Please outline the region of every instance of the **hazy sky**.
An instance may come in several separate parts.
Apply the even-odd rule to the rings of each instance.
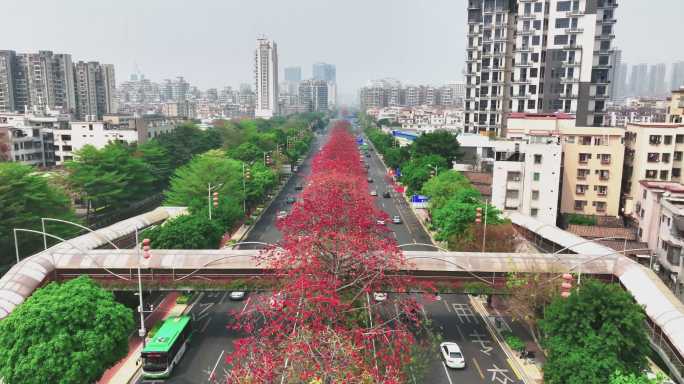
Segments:
[[[336,64],[340,94],[350,94],[370,79],[393,76],[405,82],[438,84],[460,79],[464,61],[466,0],[458,0],[147,0],[0,0],[3,17],[0,27],[0,49],[11,49],[21,52],[43,49],[71,53],[74,59],[98,61],[115,65],[119,82],[128,78],[136,66],[149,78],[156,81],[181,75],[201,89],[252,82],[253,52],[257,35],[264,34],[278,43],[280,67],[301,65],[305,77],[311,76],[311,64],[320,61]],[[618,0],[616,42],[623,50],[623,60],[632,64],[640,62],[654,63],[684,60],[679,19],[684,15],[684,0]]]

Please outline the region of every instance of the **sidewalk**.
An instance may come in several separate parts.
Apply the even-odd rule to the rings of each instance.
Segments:
[[[139,362],[139,358],[142,347],[142,339],[137,336],[137,329],[136,334],[129,339],[129,344],[128,355],[106,371],[98,382],[98,384],[128,384],[131,379],[136,375],[140,367]],[[172,292],[167,295],[156,309],[145,320],[145,329],[150,330],[157,322],[170,316],[179,315],[184,311],[187,305],[183,304],[176,304],[176,300],[180,293],[176,292]]]
[[[484,299],[478,297],[470,296],[470,300],[473,307],[482,317],[493,338],[498,342],[508,358],[509,363],[518,376],[524,383],[531,384],[536,384],[543,383],[543,373],[541,368],[545,359],[543,354],[527,330],[520,324],[511,320],[507,315],[499,310],[505,308],[504,303],[494,296],[492,302],[492,307],[493,314],[488,311],[486,303]],[[519,353],[510,349],[510,348],[504,340],[502,333],[507,331],[520,338],[526,346],[527,350],[533,352],[535,356],[533,360],[521,358]]]

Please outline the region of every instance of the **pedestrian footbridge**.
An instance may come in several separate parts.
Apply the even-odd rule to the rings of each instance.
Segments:
[[[85,274],[111,285],[124,287],[137,284],[139,267],[145,285],[149,287],[175,289],[224,284],[232,279],[259,276],[271,271],[259,263],[258,250],[221,249],[217,250],[152,250],[150,259],[141,258],[136,250],[128,249],[102,249],[117,239],[181,213],[180,209],[164,207],[56,245],[22,260],[10,269],[0,280],[0,319],[7,316],[39,287],[51,281],[68,279]],[[591,243],[554,227],[542,226],[545,231],[537,231],[528,219],[520,220],[512,218],[514,224],[554,245],[557,253],[504,253],[403,251],[410,265],[407,269],[393,272],[433,280],[478,281],[500,286],[509,272],[546,274],[552,277],[565,272],[594,276],[619,283],[643,306],[648,318],[648,332],[654,347],[668,363],[679,380],[684,374],[684,306],[651,270],[611,249],[603,246],[586,246]]]

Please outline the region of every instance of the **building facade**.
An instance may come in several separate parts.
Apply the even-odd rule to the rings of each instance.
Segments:
[[[138,141],[138,131],[129,128],[128,123],[116,124],[107,123],[103,121],[84,121],[80,122],[70,122],[68,129],[53,129],[55,148],[55,160],[57,165],[61,165],[65,162],[73,159],[73,153],[81,149],[88,144],[100,149],[111,142],[119,142],[132,143]]]
[[[671,96],[667,99],[668,103],[666,114],[666,122],[673,123],[684,123],[684,86],[679,87],[681,88],[672,91]]]
[[[268,119],[274,116],[278,115],[278,64],[277,47],[276,43],[260,37],[257,41],[257,47],[255,53],[255,82],[256,94],[255,117]]]
[[[328,93],[328,82],[321,80],[306,80],[299,83],[299,103],[306,106],[309,112],[323,112],[327,111],[329,106]]]
[[[554,0],[545,2],[490,0],[468,0],[468,33],[466,67],[466,131],[471,132],[492,132],[505,136],[507,110],[523,113],[547,113],[560,111],[577,115],[578,126],[600,126],[604,125],[605,104],[610,98],[610,84],[613,74],[614,50],[613,46],[616,0],[599,1],[583,0],[570,1]]]
[[[312,78],[315,80],[319,80],[336,83],[336,66],[332,64],[322,63],[315,63],[312,67]]]
[[[681,172],[684,161],[684,124],[668,123],[631,123],[627,125],[625,139],[625,153],[624,172],[622,190],[623,207],[625,215],[634,215],[635,209],[635,203],[638,199],[638,185],[640,181],[668,181],[681,182]]]

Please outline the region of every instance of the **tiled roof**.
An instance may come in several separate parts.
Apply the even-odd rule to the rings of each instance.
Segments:
[[[472,184],[477,185],[486,185],[491,186],[493,178],[491,173],[467,171],[463,171],[462,173],[465,177],[469,179]]]
[[[590,226],[570,224],[567,229],[567,231],[582,237],[589,239],[596,238],[615,237],[621,239],[636,240],[636,234],[634,230],[630,228],[594,226]]]
[[[649,255],[650,253],[649,247],[647,243],[635,241],[629,241],[625,242],[621,240],[597,240],[597,242],[603,245],[611,248],[617,251],[627,250],[626,255]]]

